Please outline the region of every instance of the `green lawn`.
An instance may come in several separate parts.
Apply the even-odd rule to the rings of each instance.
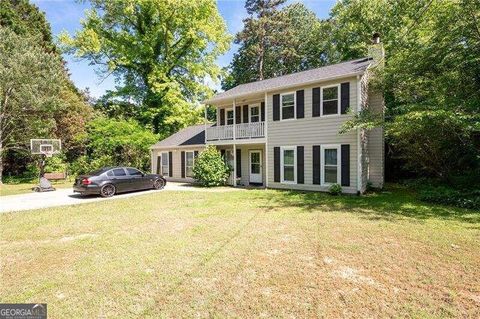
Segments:
[[[480,317],[480,212],[430,205],[419,202],[404,190],[393,189],[389,192],[361,197],[350,196],[334,197],[325,194],[262,190],[250,190],[234,192],[160,192],[123,199],[27,212],[0,215],[0,302],[47,302],[51,318],[102,317],[108,318],[211,317],[298,317],[418,317]]]
[[[14,195],[19,194],[28,193],[32,192],[32,187],[39,185],[37,180],[33,182],[9,183],[0,184],[0,196]],[[55,181],[51,182],[54,188],[65,188],[72,187],[73,183],[73,180],[67,180]]]

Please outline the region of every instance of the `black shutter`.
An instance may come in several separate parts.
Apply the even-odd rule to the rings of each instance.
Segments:
[[[236,149],[236,175],[238,178],[242,176],[241,169],[241,149]]]
[[[169,176],[172,177],[173,177],[173,153],[171,152],[169,152]]]
[[[349,106],[350,98],[350,83],[348,82],[346,82],[341,84],[341,114],[346,114],[350,105]]]
[[[265,102],[261,102],[261,121],[265,121]]]
[[[225,109],[220,109],[220,125],[225,125]]]
[[[273,94],[273,121],[279,121],[280,119],[280,96],[279,94],[275,94],[274,96]]]
[[[350,145],[348,144],[343,144],[345,145],[341,145],[341,185],[344,186],[350,186]]]
[[[313,155],[313,184],[315,184],[320,185],[321,181],[321,167],[320,146],[318,145],[314,145],[312,149]]]
[[[235,109],[235,122],[236,124],[240,124],[241,122],[241,107],[239,106],[238,105]]]
[[[161,162],[161,156],[157,156],[157,161],[156,174],[160,174]]]
[[[296,109],[296,118],[304,118],[304,90],[300,90],[296,91],[296,104],[297,102]]]
[[[181,178],[185,178],[185,153],[183,150],[181,153]]]
[[[297,146],[297,183],[300,184],[304,184],[304,146]]]
[[[225,150],[223,149],[220,150],[221,156],[224,160],[226,160],[225,154]]]
[[[274,147],[274,182],[280,182],[280,147]]]
[[[249,105],[244,105],[243,108],[243,123],[248,123],[249,121],[248,106]]]
[[[194,158],[197,158],[199,153],[198,151],[194,151]]]
[[[315,117],[319,117],[320,115],[320,88],[318,87],[312,89],[312,116]]]

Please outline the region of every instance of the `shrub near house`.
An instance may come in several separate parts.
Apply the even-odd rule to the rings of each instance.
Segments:
[[[194,178],[204,186],[208,187],[224,185],[225,184],[230,173],[231,169],[225,162],[221,154],[214,146],[210,145],[203,151],[199,155],[196,159],[193,169]]]

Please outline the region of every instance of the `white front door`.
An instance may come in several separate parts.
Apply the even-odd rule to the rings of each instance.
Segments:
[[[262,183],[262,160],[261,151],[259,150],[253,150],[249,152],[249,179],[250,183]]]

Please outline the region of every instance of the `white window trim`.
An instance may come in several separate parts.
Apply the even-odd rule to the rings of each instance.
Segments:
[[[261,121],[261,108],[260,104],[256,103],[258,104],[252,104],[248,106],[248,122],[251,123],[260,123]],[[251,109],[255,107],[259,108],[258,109],[258,122],[252,122],[251,119]]]
[[[161,155],[161,169],[160,171],[163,176],[170,177],[169,174],[170,163],[169,160],[169,153],[167,152],[162,152]],[[168,168],[166,172],[163,172],[163,160],[164,156],[166,156],[168,165],[167,163]]]
[[[337,184],[341,184],[341,145],[339,144],[324,144],[326,145],[321,145],[321,186],[330,186],[334,183],[326,183],[325,180],[325,149],[336,149],[337,151]]]
[[[192,158],[193,162],[191,168],[192,166],[192,171],[195,161],[195,151],[191,150],[185,151],[185,155],[184,153],[185,159],[184,157],[185,165],[185,178],[193,178],[193,176],[187,176],[187,153],[192,153]]]
[[[340,84],[334,84],[336,85],[332,85],[321,87],[321,97],[320,101],[321,111],[321,117],[333,117],[341,115],[341,102],[340,104],[341,97]],[[336,86],[338,95],[337,96],[337,113],[335,114],[323,114],[323,101],[324,103],[323,96],[323,90],[329,88],[331,88]],[[330,101],[332,100],[328,100],[326,101]]]
[[[286,184],[297,184],[297,147],[295,146],[282,146],[281,149],[280,159],[281,161],[280,165],[281,171],[281,183]],[[287,150],[293,150],[294,152],[294,181],[285,181],[284,178],[284,151]]]
[[[235,124],[235,113],[233,108],[225,108],[225,125],[231,125]],[[228,112],[231,111],[232,111],[233,116],[232,120],[232,124],[228,124]]]
[[[297,104],[296,97],[296,92],[294,91],[290,92],[280,93],[280,121],[286,121],[295,120],[296,118],[296,102]],[[287,119],[283,119],[283,96],[287,95],[291,95],[292,93],[294,97],[294,106],[293,104],[294,112],[294,117],[292,118]]]

